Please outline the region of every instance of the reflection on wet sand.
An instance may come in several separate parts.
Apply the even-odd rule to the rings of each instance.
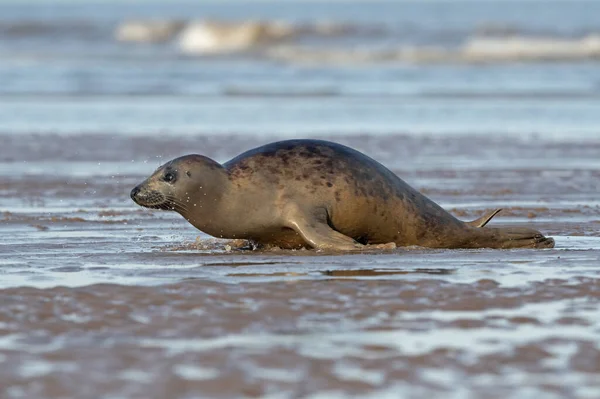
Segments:
[[[455,272],[455,270],[449,269],[430,269],[418,268],[413,270],[374,270],[368,269],[346,270],[328,270],[323,272],[324,275],[338,277],[361,277],[378,276],[395,275],[418,274],[448,275]]]
[[[271,273],[232,273],[228,274],[228,276],[233,277],[292,277],[305,276],[309,275],[305,273],[287,272],[275,272]]]
[[[44,290],[29,288],[3,289],[0,321],[4,337],[0,342],[0,350],[11,368],[4,368],[0,378],[26,397],[58,397],[57,387],[80,398],[87,388],[111,397],[127,392],[146,397],[153,395],[159,386],[172,396],[183,397],[201,392],[212,397],[231,397],[243,392],[264,398],[274,391],[311,394],[319,391],[387,395],[401,391],[408,395],[449,393],[459,385],[486,398],[490,388],[521,397],[529,392],[598,393],[600,349],[597,344],[600,292],[597,279],[585,278],[548,280],[529,286],[507,288],[488,278],[465,284],[422,278],[416,281],[329,280],[238,284],[225,284],[197,279],[154,287],[103,284],[71,289],[60,287]],[[67,383],[75,379],[89,381],[86,385]],[[507,375],[518,384],[507,383]]]
[[[383,276],[396,275],[419,274],[448,275],[455,272],[455,270],[449,269],[426,269],[418,268],[413,270],[379,270],[367,269],[345,270],[330,270],[322,271],[321,274],[330,277],[364,277]],[[253,273],[229,273],[228,276],[233,277],[291,277],[308,276],[308,273],[286,272],[260,273]],[[258,265],[255,263],[227,263],[223,264],[212,264],[209,266],[213,266],[217,265],[230,267],[247,266],[253,266]],[[260,263],[262,265],[269,263]],[[270,264],[278,264],[273,262]]]

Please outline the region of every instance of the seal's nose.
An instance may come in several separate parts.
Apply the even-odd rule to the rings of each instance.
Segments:
[[[136,201],[136,197],[139,192],[141,191],[139,187],[140,186],[137,186],[133,188],[130,194],[131,199],[135,201]]]

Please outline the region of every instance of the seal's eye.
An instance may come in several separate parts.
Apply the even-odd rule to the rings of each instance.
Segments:
[[[163,176],[163,180],[170,183],[174,181],[175,181],[176,177],[175,173],[171,172],[168,172]]]

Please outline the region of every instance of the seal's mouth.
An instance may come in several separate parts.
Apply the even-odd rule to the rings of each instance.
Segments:
[[[160,192],[156,191],[150,191],[141,189],[137,185],[131,192],[130,196],[134,202],[141,206],[148,208],[154,209],[173,210],[173,208],[165,196],[165,195]]]

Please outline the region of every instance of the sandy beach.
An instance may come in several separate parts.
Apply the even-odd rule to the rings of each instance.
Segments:
[[[143,159],[148,154],[160,154],[165,160],[193,147],[222,161],[265,140],[246,136],[171,138],[167,137],[131,138],[80,135],[66,136],[3,136],[2,183],[2,308],[0,312],[2,364],[0,376],[7,397],[86,397],[89,391],[108,397],[179,397],[284,396],[334,397],[352,395],[379,397],[454,395],[459,389],[477,397],[530,396],[591,398],[598,394],[600,302],[600,210],[597,198],[600,144],[462,137],[439,139],[393,135],[386,137],[342,137],[338,140],[374,156],[407,181],[466,221],[498,206],[505,209],[492,223],[530,225],[556,238],[555,250],[435,250],[412,247],[392,251],[342,255],[312,251],[247,251],[232,249],[229,242],[202,235],[175,213],[140,209],[128,198],[128,191],[163,160]]]

